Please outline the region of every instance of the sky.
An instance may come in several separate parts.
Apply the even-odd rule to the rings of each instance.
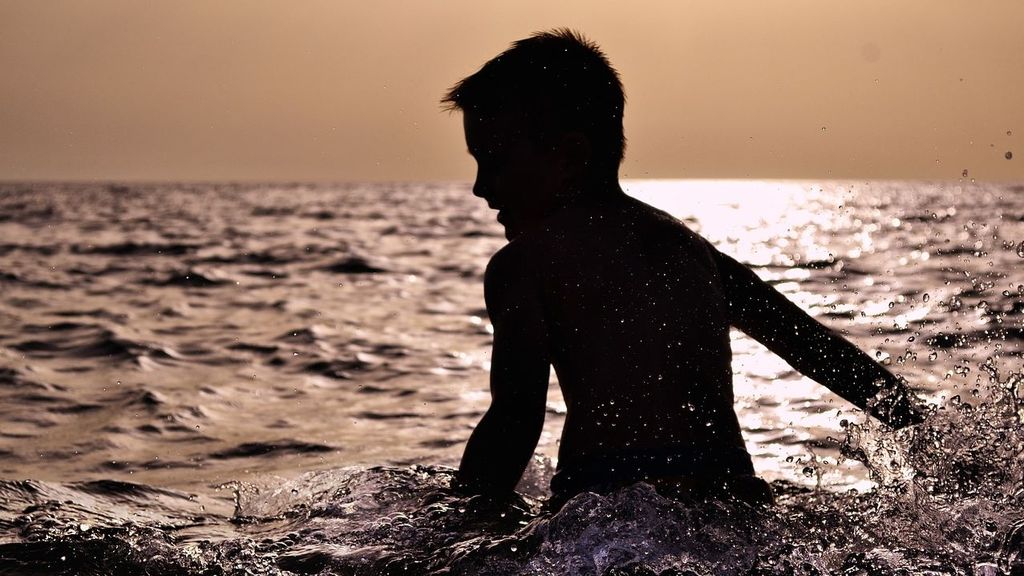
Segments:
[[[674,0],[639,2],[587,0],[493,2],[477,0],[270,1],[264,0],[0,0],[0,180],[203,180],[356,181],[465,180],[473,178],[459,116],[442,111],[438,101],[448,87],[520,38],[539,30],[572,26],[600,44],[621,74],[627,95],[625,125],[628,147],[620,173],[625,178],[961,179],[1024,180],[1024,4],[1021,0]]]

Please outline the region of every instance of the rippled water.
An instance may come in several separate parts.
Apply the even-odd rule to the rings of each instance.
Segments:
[[[910,381],[936,408],[924,426],[892,434],[738,333],[733,339],[737,409],[756,470],[772,483],[780,505],[767,513],[715,503],[695,507],[664,499],[642,483],[606,496],[580,495],[554,516],[541,512],[565,407],[554,385],[537,457],[520,486],[522,500],[505,507],[455,497],[444,491],[471,429],[486,408],[490,327],[483,307],[481,279],[488,256],[505,242],[489,211],[463,184],[347,185],[0,185],[0,574],[100,573],[149,574],[1024,574],[1024,359],[1024,186],[968,183],[637,182],[628,192],[675,214]]]

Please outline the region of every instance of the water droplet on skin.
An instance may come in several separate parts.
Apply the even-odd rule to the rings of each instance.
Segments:
[[[1011,160],[1013,158],[1013,154],[1012,151],[1007,151],[1004,156],[1007,160]]]
[[[1024,258],[1024,241],[1019,242],[1016,249],[1016,253],[1019,257]]]
[[[928,302],[930,298],[930,296],[928,293],[924,293],[926,294],[923,294],[922,301],[924,302]]]
[[[815,471],[813,467],[808,466],[808,467],[803,468],[802,472],[804,476],[808,477],[812,477],[814,475]]]

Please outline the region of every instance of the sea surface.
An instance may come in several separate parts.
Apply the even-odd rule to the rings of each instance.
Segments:
[[[482,299],[482,274],[490,255],[506,242],[489,209],[462,183],[354,184],[0,184],[0,574],[219,574],[926,575],[1021,575],[1024,563],[1024,185],[965,181],[958,182],[630,181],[627,192],[670,212],[903,377],[933,408],[925,424],[894,433],[800,374],[740,333],[733,334],[736,408],[757,473],[771,482],[779,505],[768,511],[714,502],[691,506],[663,498],[641,483],[607,495],[580,494],[555,515],[542,512],[566,408],[553,379],[543,436],[514,503],[494,504],[446,492],[466,439],[488,405],[489,350],[493,334]]]

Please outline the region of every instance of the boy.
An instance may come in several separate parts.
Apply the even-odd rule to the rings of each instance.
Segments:
[[[463,113],[467,148],[479,165],[473,192],[495,210],[510,242],[491,259],[485,275],[485,299],[494,330],[491,376],[492,404],[469,439],[454,485],[464,492],[500,497],[512,492],[533,453],[542,428],[550,366],[554,365],[567,407],[557,469],[551,484],[555,508],[582,490],[607,490],[644,480],[662,493],[676,498],[734,498],[756,504],[771,504],[770,488],[754,474],[733,407],[729,326],[740,328],[807,375],[896,428],[921,422],[923,415],[899,380],[861,351],[799,309],[743,265],[721,253],[673,217],[625,195],[617,182],[624,146],[622,123],[624,97],[617,74],[596,46],[570,30],[555,30],[523,39],[451,89],[443,103]]]

